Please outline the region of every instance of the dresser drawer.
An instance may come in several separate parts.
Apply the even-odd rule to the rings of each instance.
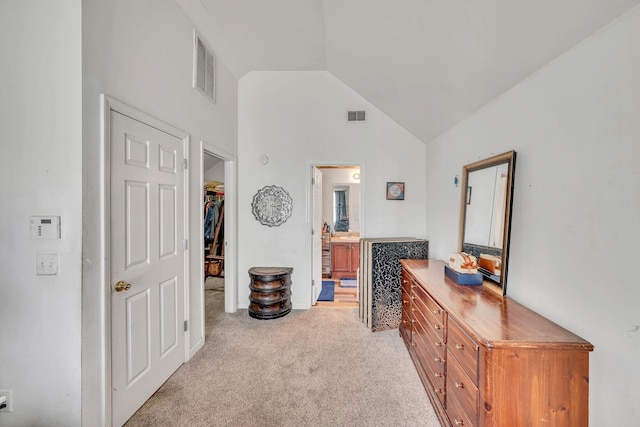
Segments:
[[[455,420],[462,420],[462,424],[457,425],[476,425],[478,417],[478,401],[479,397],[478,388],[474,382],[464,371],[457,360],[451,354],[451,350],[448,350],[446,385],[447,394],[447,412],[452,422],[455,426]]]
[[[407,318],[411,316],[411,299],[410,294],[403,289],[402,289],[401,293],[402,309],[402,313],[403,317],[406,313]]]
[[[411,310],[411,294],[403,288],[402,289],[401,295],[402,299],[402,311],[404,312],[406,311],[408,315]]]
[[[414,319],[412,331],[412,336],[414,339],[414,346],[420,348],[428,348],[430,353],[435,357],[430,359],[438,358],[444,364],[446,352],[443,346],[436,346],[433,341],[433,340],[428,331],[427,326],[419,319]]]
[[[414,323],[412,335],[413,342],[412,343],[414,351],[422,368],[426,375],[432,387],[442,404],[444,405],[445,401],[445,354],[435,350],[435,347],[428,341],[428,337],[420,323]]]
[[[414,299],[411,304],[412,308],[412,315],[415,321],[421,321],[424,325],[434,336],[434,343],[437,341],[445,343],[446,330],[443,324],[437,321],[427,312],[423,308],[422,304],[416,299]]]
[[[443,341],[445,341],[445,321],[444,323],[445,316],[444,311],[440,309],[434,301],[427,295],[423,289],[416,285],[413,289],[412,310],[414,312],[418,311],[424,314],[424,317],[435,331],[441,336]],[[435,311],[438,314],[434,314]]]
[[[434,324],[433,320],[428,313],[424,313],[420,311],[414,311],[413,314],[415,323],[421,326],[424,330],[424,339],[429,346],[433,348],[433,352],[445,359],[445,341],[443,337],[443,330],[445,329],[438,324]]]
[[[404,289],[401,291],[402,306],[400,332],[407,342],[410,343],[411,339],[411,331],[412,327],[411,316],[411,301],[410,297]]]
[[[474,421],[476,418],[475,416],[469,417],[467,413],[462,409],[458,402],[449,395],[448,396],[446,402],[446,413],[449,419],[450,424],[446,424],[455,427],[461,426],[468,427],[475,427],[476,425]]]
[[[478,368],[479,346],[449,317],[448,323],[447,347],[450,353],[460,364],[462,368],[477,386],[478,380]]]
[[[402,289],[408,293],[406,294],[411,294],[411,287],[412,283],[411,278],[412,276],[404,269],[402,269],[401,275]]]
[[[415,300],[419,300],[425,308],[425,310],[431,312],[438,321],[443,326],[445,317],[444,311],[426,292],[421,286],[414,282],[412,284],[413,295],[415,296]]]

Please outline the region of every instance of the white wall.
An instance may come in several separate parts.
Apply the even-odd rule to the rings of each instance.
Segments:
[[[309,308],[311,303],[311,242],[309,205],[311,164],[362,164],[361,198],[363,215],[361,226],[367,237],[402,236],[425,237],[425,145],[419,141],[327,72],[252,72],[239,81],[238,212],[239,274],[239,306],[245,309],[248,305],[248,269],[254,266],[293,266],[292,301],[294,308]],[[251,214],[252,196],[265,185],[282,186],[293,198],[293,215],[279,227],[262,226]],[[386,181],[405,181],[408,188],[405,202],[385,200]],[[368,110],[368,123],[346,123],[346,110],[364,107]],[[262,154],[270,158],[265,166],[261,161]]]
[[[202,277],[201,251],[198,243],[201,238],[202,213],[200,207],[202,200],[202,177],[200,153],[200,141],[205,141],[210,145],[235,156],[237,143],[237,82],[221,60],[217,60],[217,98],[215,106],[192,87],[192,73],[193,25],[174,0],[141,0],[133,2],[126,0],[84,0],[83,5],[83,138],[85,176],[84,197],[85,225],[84,256],[83,320],[83,420],[85,425],[99,425],[101,394],[110,392],[101,389],[101,319],[105,314],[101,312],[103,293],[100,283],[103,264],[100,249],[102,242],[99,232],[101,209],[100,193],[102,160],[100,156],[100,127],[99,94],[104,93],[133,106],[190,134],[189,194],[191,205],[189,238],[191,246],[190,284],[193,290],[190,297],[191,312],[189,333],[192,345],[202,343],[203,331],[196,326],[200,323],[202,311],[199,307],[202,297],[200,278]],[[207,40],[210,46],[215,50],[215,41]]]
[[[224,182],[224,161],[218,161],[215,165],[208,169],[204,171],[203,176],[203,183],[205,183],[213,181]]]
[[[0,388],[13,390],[13,412],[0,412],[0,426],[44,425],[71,426],[80,424],[81,275],[82,186],[81,59],[81,2],[77,0],[56,1],[38,0],[26,2],[14,0],[0,2],[0,39],[2,94],[0,98],[0,198],[2,205],[0,212],[0,377]],[[56,215],[61,217],[61,240],[30,240],[29,219],[31,215]],[[37,253],[58,253],[59,273],[54,276],[36,276],[36,257]]]
[[[638,362],[640,351],[639,310],[640,292],[634,272],[640,235],[638,216],[640,209],[640,79],[640,9],[636,8],[535,74],[428,146],[427,155],[427,218],[431,257],[442,258],[457,247],[459,200],[459,189],[453,185],[453,176],[460,173],[464,164],[512,149],[517,151],[508,291],[508,296],[544,315],[593,343],[596,349],[591,355],[590,396],[590,424],[594,426],[640,425],[640,370]]]

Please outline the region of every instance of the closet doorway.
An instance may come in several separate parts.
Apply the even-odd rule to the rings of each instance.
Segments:
[[[321,245],[312,238],[313,270],[314,285],[319,280],[323,283],[319,295],[312,290],[312,301],[314,306],[335,308],[344,307],[357,307],[357,272],[359,265],[359,239],[362,231],[361,186],[363,177],[361,165],[325,165],[312,165],[312,194],[321,193],[319,197],[311,197],[312,228],[321,231]],[[318,180],[317,173],[321,175]]]
[[[200,241],[200,250],[202,254],[202,291],[204,295],[203,314],[206,328],[215,314],[224,312],[231,313],[237,311],[237,289],[235,285],[237,273],[236,240],[236,161],[233,156],[204,142],[201,145],[201,177],[199,185],[201,193],[200,199],[202,230]],[[207,307],[207,295],[211,293],[216,293],[216,302],[213,307]]]
[[[218,314],[224,312],[225,272],[225,188],[224,160],[206,151],[203,156],[203,208],[202,213],[204,232],[203,256],[204,260],[205,325],[207,336]]]

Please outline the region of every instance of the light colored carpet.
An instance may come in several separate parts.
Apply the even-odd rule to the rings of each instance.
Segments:
[[[206,344],[193,359],[182,366],[145,404],[128,422],[125,426],[262,426],[267,427],[310,426],[440,426],[397,329],[371,333],[358,319],[357,308],[295,310],[281,319],[261,320],[251,318],[245,309],[231,315],[223,312],[224,293],[220,285],[206,285]]]

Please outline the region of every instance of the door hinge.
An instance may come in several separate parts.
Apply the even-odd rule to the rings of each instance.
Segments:
[[[185,320],[184,323],[184,330],[185,332],[188,331],[188,320]]]
[[[186,170],[188,169],[188,161],[187,159],[183,159],[183,169]]]
[[[185,239],[183,241],[183,250],[187,250],[188,248],[188,241],[189,240]]]

